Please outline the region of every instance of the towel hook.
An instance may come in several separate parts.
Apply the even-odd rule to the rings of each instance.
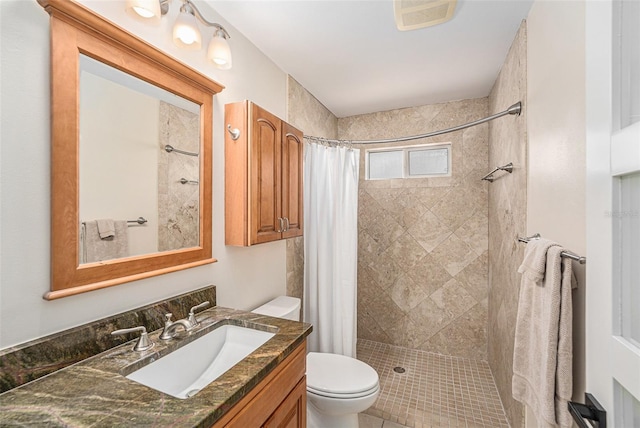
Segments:
[[[227,129],[231,136],[231,139],[235,141],[236,140],[239,138],[241,133],[239,129],[238,128],[234,128],[232,129],[230,124],[228,124],[227,127]]]

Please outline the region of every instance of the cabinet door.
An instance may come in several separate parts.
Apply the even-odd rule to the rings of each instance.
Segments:
[[[302,236],[303,232],[303,133],[287,123],[283,122],[282,165],[282,217],[286,218],[288,228],[283,234],[284,238]]]
[[[264,424],[263,428],[302,428],[306,427],[306,382],[304,377]]]
[[[282,225],[281,215],[282,209],[281,204],[282,196],[281,191],[282,187],[281,178],[281,120],[274,115],[254,104],[251,104],[251,117],[250,122],[251,130],[250,169],[251,173],[250,186],[250,200],[251,222],[250,227],[251,245],[281,239]]]

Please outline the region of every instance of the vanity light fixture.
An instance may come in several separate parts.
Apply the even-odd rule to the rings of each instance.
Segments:
[[[150,23],[159,24],[161,16],[168,11],[168,7],[165,7],[165,12],[163,13],[160,1],[156,0],[127,0],[126,5],[126,12],[132,16]]]
[[[192,7],[186,2],[180,7],[180,12],[174,23],[173,30],[173,40],[176,45],[187,50],[199,50],[202,45],[202,38],[197,26],[196,18]]]
[[[223,30],[216,29],[212,39],[208,47],[208,57],[219,69],[230,69],[232,66],[232,60],[231,51],[227,39]]]
[[[208,27],[214,27],[214,32],[208,47],[207,55],[209,59],[217,68],[225,70],[231,68],[232,64],[231,52],[228,40],[230,36],[222,25],[207,21],[191,0],[182,0],[180,12],[173,26],[173,41],[179,47],[189,50],[199,50],[202,46],[202,37],[195,18]],[[154,24],[158,24],[162,16],[168,13],[170,0],[126,0],[126,12],[138,19]]]

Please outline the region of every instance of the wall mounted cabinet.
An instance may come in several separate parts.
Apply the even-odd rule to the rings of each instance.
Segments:
[[[302,132],[252,102],[245,101],[225,105],[225,122],[230,128],[240,130],[239,136],[235,139],[231,132],[225,132],[225,243],[229,245],[246,246],[299,236],[302,236],[303,216],[303,169],[303,136]]]

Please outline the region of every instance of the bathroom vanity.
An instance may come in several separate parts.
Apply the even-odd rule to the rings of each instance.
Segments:
[[[167,341],[159,340],[160,330],[149,333],[150,340],[155,343],[153,348],[142,352],[132,350],[135,341],[131,341],[36,380],[0,394],[0,425],[45,426],[118,426],[235,427],[280,426],[304,427],[306,423],[306,395],[305,372],[306,337],[311,331],[311,325],[227,308],[216,307],[197,314],[203,328],[220,325],[232,325],[272,332],[273,336],[257,349],[192,396],[184,399],[176,398],[127,378],[128,374],[179,349],[198,334],[196,330]]]
[[[259,384],[235,406],[217,422],[212,426],[216,427],[306,427],[306,400],[305,363],[306,347],[304,342],[286,359],[281,363]]]

